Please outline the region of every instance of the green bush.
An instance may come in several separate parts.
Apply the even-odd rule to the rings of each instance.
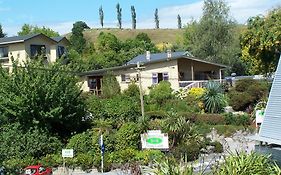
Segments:
[[[128,85],[128,88],[123,91],[123,94],[127,96],[132,97],[140,98],[140,94],[139,87],[134,83],[132,83]]]
[[[115,136],[115,150],[124,150],[130,148],[134,149],[138,149],[140,145],[140,137],[141,131],[140,126],[132,122],[127,122],[129,123],[124,123],[116,133]]]
[[[213,141],[215,142],[211,142],[210,145],[213,146],[214,146],[214,152],[217,153],[222,153],[223,151],[223,145],[219,142],[217,141]]]
[[[174,96],[172,93],[174,91],[172,90],[171,85],[168,81],[161,81],[161,82],[152,88],[149,93],[149,96],[151,103],[155,103],[161,106],[168,100],[169,100],[175,97]]]
[[[241,126],[239,125],[246,126],[250,125],[250,116],[247,114],[239,115],[235,115],[231,113],[228,113],[224,115],[225,124],[228,125],[234,125]]]
[[[269,89],[269,85],[267,82],[263,81],[259,81],[251,79],[244,79],[242,80],[238,80],[236,83],[235,88],[236,89],[229,91],[228,95],[229,99],[229,103],[233,108],[235,110],[239,111],[243,111],[247,109],[250,105],[254,105],[255,103],[268,96]]]
[[[225,124],[224,123],[224,116],[220,114],[198,114],[195,119],[196,123],[205,123],[211,125]]]
[[[139,151],[135,156],[135,160],[139,162],[143,165],[147,165],[151,162],[158,161],[165,157],[164,153],[163,153],[159,150],[142,150],[144,151]]]
[[[92,139],[93,133],[91,131],[87,131],[79,134],[74,135],[68,142],[67,147],[67,148],[76,150],[75,151],[75,154],[79,154],[86,153],[90,152],[94,150],[94,147],[92,143]]]
[[[191,141],[187,144],[188,143],[183,143],[179,145],[173,150],[172,151],[173,156],[178,160],[180,161],[183,160],[188,161],[192,161],[197,159],[199,155],[201,147],[196,141]]]
[[[102,96],[105,98],[110,98],[120,94],[121,90],[120,92],[120,86],[116,78],[112,73],[108,73],[107,75],[103,77],[102,84],[103,82],[102,87]]]

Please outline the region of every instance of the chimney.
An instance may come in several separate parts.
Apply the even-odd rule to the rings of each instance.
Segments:
[[[167,51],[167,58],[171,58],[172,57],[172,53],[170,49],[168,50]]]
[[[150,61],[150,51],[146,51],[146,60],[149,61]]]

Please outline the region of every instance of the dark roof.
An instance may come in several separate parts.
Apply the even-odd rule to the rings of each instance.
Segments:
[[[32,34],[30,35],[20,36],[8,37],[0,38],[0,44],[7,44],[12,43],[23,42],[32,38],[41,34]]]
[[[31,39],[40,35],[41,35],[48,38],[54,42],[58,42],[57,43],[61,41],[62,39],[66,39],[68,41],[65,37],[51,37],[51,38],[43,34],[39,33],[40,34],[35,34],[20,36],[16,36],[10,37],[0,38],[0,45],[14,43],[24,42],[25,41]]]
[[[146,54],[139,55],[128,62],[126,63],[127,65],[132,64],[137,64],[137,62],[139,62],[143,64],[147,64],[151,63],[164,61],[167,60],[167,53],[156,53],[154,54],[150,54],[150,58],[149,61],[146,57]],[[214,63],[207,61],[194,57],[191,53],[187,52],[172,52],[171,54],[171,58],[168,59],[171,60],[175,60],[181,58],[192,60],[203,63],[215,65],[223,68],[227,68],[228,66],[216,63]]]
[[[66,37],[57,36],[59,37],[52,37],[50,38],[56,41],[56,42],[60,42],[61,40],[65,38]]]

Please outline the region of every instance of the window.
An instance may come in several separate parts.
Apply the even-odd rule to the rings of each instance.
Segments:
[[[121,74],[121,82],[130,82],[130,75],[126,74]]]
[[[8,47],[0,47],[0,58],[3,58],[8,57]]]
[[[47,170],[43,167],[39,167],[39,173],[41,173]]]
[[[169,79],[168,73],[163,73],[163,79],[164,81],[168,81]]]
[[[152,73],[152,84],[157,84],[162,81],[168,81],[169,79],[168,73],[166,72],[164,73]]]
[[[57,51],[59,59],[61,57],[62,57],[65,52],[65,47],[63,46],[58,46]]]
[[[30,55],[31,57],[35,57],[41,55],[45,56],[46,54],[46,46],[44,45],[30,45]]]

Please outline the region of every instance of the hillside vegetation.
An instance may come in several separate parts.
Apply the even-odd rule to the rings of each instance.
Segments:
[[[172,44],[181,43],[181,41],[183,37],[184,30],[182,29],[134,29],[136,30],[128,29],[124,29],[120,30],[120,29],[109,28],[106,28],[102,29],[89,29],[84,32],[84,37],[85,35],[86,40],[95,43],[97,40],[97,38],[101,32],[110,33],[118,37],[118,39],[119,39],[123,41],[127,39],[131,39],[136,37],[137,35],[138,34],[143,32],[144,33],[148,34],[153,43],[158,44],[158,43],[167,42]]]

